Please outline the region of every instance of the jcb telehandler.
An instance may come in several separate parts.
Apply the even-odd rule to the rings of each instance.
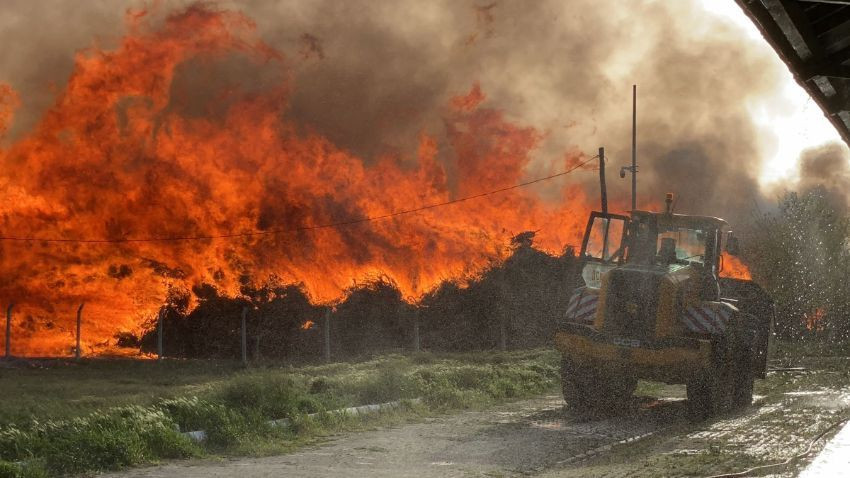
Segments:
[[[671,211],[672,195],[667,194],[665,212],[632,211],[629,216],[594,212],[590,216],[580,252],[583,283],[574,290],[555,338],[556,345],[562,355],[563,395],[569,407],[582,411],[612,411],[625,403],[635,390],[639,378],[687,385],[687,395],[691,412],[704,418],[725,410],[749,405],[752,401],[754,377],[764,377],[773,318],[773,305],[768,295],[753,281],[718,278],[724,266],[723,253],[738,255],[738,243],[724,220],[716,217],[675,214]]]

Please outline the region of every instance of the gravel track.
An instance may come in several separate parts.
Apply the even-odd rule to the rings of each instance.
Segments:
[[[142,468],[105,476],[126,478],[181,477],[193,478],[237,477],[242,478],[282,476],[311,477],[349,477],[353,476],[394,477],[414,476],[423,477],[520,476],[566,467],[606,452],[620,444],[631,443],[685,423],[685,402],[680,400],[662,400],[638,399],[618,417],[600,418],[575,416],[564,410],[561,395],[553,395],[504,405],[485,411],[468,412],[430,419],[420,423],[364,432],[342,434],[321,445],[310,447],[288,455],[258,458],[241,458],[222,461],[178,462],[161,466]]]

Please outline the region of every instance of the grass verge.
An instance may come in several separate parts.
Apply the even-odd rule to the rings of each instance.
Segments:
[[[240,370],[226,364],[210,371],[208,363],[160,364],[156,363],[130,364],[140,376],[155,382],[175,380],[174,387],[162,387],[161,394],[144,387],[142,380],[107,362],[77,368],[78,376],[72,366],[53,372],[52,380],[44,380],[52,372],[19,370],[13,372],[23,379],[28,395],[41,397],[33,404],[17,398],[2,413],[9,418],[0,428],[0,478],[49,476],[115,469],[165,459],[218,454],[261,454],[284,451],[333,432],[414,418],[423,414],[482,407],[499,402],[537,395],[558,386],[558,355],[551,349],[504,353],[388,355],[367,361],[292,368],[268,367]],[[401,409],[371,417],[352,417],[320,413],[330,409],[422,397],[421,406],[408,402]],[[206,429],[207,439],[201,444],[194,443],[179,432]],[[93,382],[92,366],[101,372],[93,388],[99,395],[88,394],[75,380]],[[108,383],[115,383],[120,391],[116,406],[108,407]],[[270,427],[267,420],[289,418],[290,427]],[[187,369],[189,379],[176,373],[181,366]],[[69,387],[54,397],[48,391]]]

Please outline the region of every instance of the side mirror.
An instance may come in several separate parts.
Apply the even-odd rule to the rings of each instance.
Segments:
[[[730,232],[727,237],[725,250],[729,255],[736,256],[740,255],[740,247],[739,242],[737,237]]]

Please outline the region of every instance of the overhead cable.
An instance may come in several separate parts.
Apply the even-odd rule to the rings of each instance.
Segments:
[[[381,220],[419,212],[481,198],[524,187],[566,175],[578,169],[599,156],[593,156],[562,172],[501,188],[477,194],[436,203],[429,204],[410,209],[401,210],[379,215],[323,224],[284,229],[274,229],[203,235],[127,238],[68,238],[44,237],[0,236],[0,241],[58,243],[106,244],[123,243],[168,242],[206,240],[275,235],[340,227]]]

